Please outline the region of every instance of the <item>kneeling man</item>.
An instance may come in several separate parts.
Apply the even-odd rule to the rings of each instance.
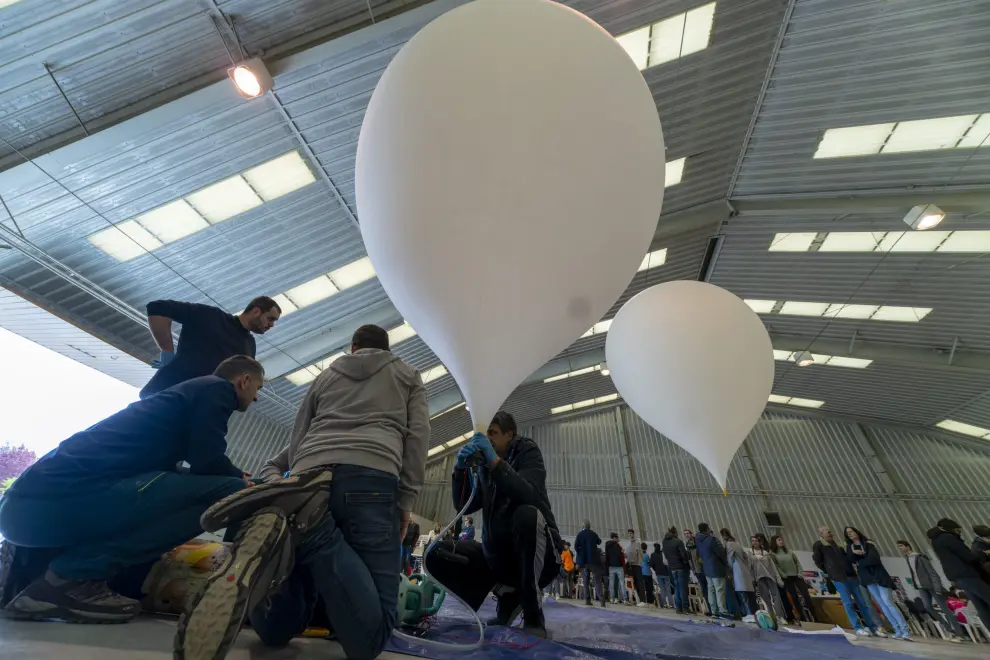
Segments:
[[[139,602],[112,591],[106,582],[120,570],[152,560],[201,533],[200,516],[213,503],[247,486],[244,473],[225,456],[228,418],[235,410],[246,411],[263,385],[264,370],[259,362],[242,354],[223,361],[212,375],[191,379],[138,402],[67,439],[23,473],[0,500],[0,533],[17,548],[48,548],[55,556],[44,575],[30,583],[4,608],[8,614],[19,618],[60,619],[83,623],[127,622],[139,612]],[[177,466],[184,461],[190,466],[188,473],[180,473]]]

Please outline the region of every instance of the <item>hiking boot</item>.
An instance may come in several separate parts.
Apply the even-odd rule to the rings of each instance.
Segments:
[[[545,624],[543,612],[541,610],[534,613],[524,616],[522,629],[526,634],[543,639],[547,639],[548,635]]]
[[[105,581],[79,581],[63,580],[49,570],[10,601],[4,611],[11,618],[36,620],[59,619],[76,623],[123,623],[132,620],[140,611],[140,605],[138,601],[124,597],[111,590]]]
[[[287,517],[279,508],[269,507],[257,512],[241,524],[231,551],[223,566],[210,577],[193,599],[185,614],[181,615],[174,643],[174,660],[222,660],[234,642],[247,613],[290,575],[293,563],[293,551]]]
[[[204,531],[214,532],[246,519],[256,512],[267,507],[275,507],[284,512],[294,530],[304,534],[320,521],[328,508],[332,474],[329,470],[321,468],[302,472],[277,481],[255,485],[232,494],[215,503],[202,514],[200,521]]]
[[[497,601],[496,610],[496,616],[486,621],[486,626],[510,626],[519,616],[522,612],[522,607],[518,591],[506,591],[496,597]]]

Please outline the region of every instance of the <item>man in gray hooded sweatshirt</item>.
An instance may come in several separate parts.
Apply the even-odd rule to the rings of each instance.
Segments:
[[[228,510],[253,502],[256,511],[242,523],[230,568],[220,572],[196,597],[189,615],[180,620],[176,657],[180,660],[213,660],[223,657],[232,644],[246,613],[260,639],[269,646],[283,646],[306,629],[320,595],[325,604],[327,616],[348,658],[372,659],[378,656],[391,636],[395,621],[399,582],[400,546],[410,519],[411,510],[423,484],[430,431],[426,393],[419,373],[389,351],[388,335],[382,328],[367,324],[354,333],[350,355],[341,356],[316,376],[299,409],[289,445],[260,470],[265,484],[248,489]],[[285,503],[302,492],[323,493],[326,512],[304,515]],[[294,567],[289,574],[278,575],[272,565],[284,565],[294,546]],[[223,516],[210,510],[204,516],[204,525]]]

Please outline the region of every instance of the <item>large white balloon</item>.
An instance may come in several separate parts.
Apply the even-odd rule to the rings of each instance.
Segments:
[[[477,427],[485,427],[498,408],[521,381],[599,321],[629,283],[649,247],[662,205],[665,153],[662,133],[653,96],[633,61],[608,33],[582,14],[547,0],[478,0],[442,15],[417,33],[392,60],[373,93],[360,134],[356,164],[357,209],[365,244],[381,283],[397,308],[446,365],[463,391]]]
[[[614,384],[629,406],[649,424],[697,458],[724,489],[731,459],[764,411],[774,378],[774,360],[771,340],[760,318],[739,297],[714,285],[693,281],[676,281],[656,285],[636,295],[621,308],[610,327],[606,344],[606,356]]]

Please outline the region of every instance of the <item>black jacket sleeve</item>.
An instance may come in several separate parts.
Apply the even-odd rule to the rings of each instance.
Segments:
[[[237,398],[232,386],[225,382],[218,382],[198,393],[191,407],[189,418],[191,424],[185,451],[185,461],[189,463],[191,472],[195,474],[242,477],[243,473],[239,468],[235,467],[225,454],[227,447],[226,436],[229,417],[236,408]]]
[[[541,452],[535,445],[521,449],[517,462],[518,469],[514,469],[504,460],[500,460],[493,469],[489,471],[498,489],[516,503],[536,506],[540,504],[539,493],[545,491],[546,471]]]
[[[591,532],[592,536],[592,542],[595,547],[600,546],[602,541],[598,534],[593,531]]]
[[[692,569],[693,566],[692,559],[683,541],[678,541],[678,552],[681,558],[685,565]]]
[[[823,546],[821,542],[815,542],[813,549],[813,562],[820,570],[825,571],[823,552]]]
[[[149,303],[146,307],[148,316],[164,316],[184,325],[195,323],[198,319],[207,318],[217,313],[217,308],[201,304],[170,300],[157,300]]]
[[[978,566],[982,558],[967,547],[960,537],[954,534],[952,534],[946,545],[948,550],[957,556],[964,563],[974,567]]]
[[[460,468],[455,468],[452,477],[452,498],[455,510],[460,511],[464,507],[471,495],[472,487],[470,472],[468,469]],[[478,484],[478,493],[476,493],[469,509],[463,513],[467,514],[474,513],[482,508],[483,500],[482,485]]]

